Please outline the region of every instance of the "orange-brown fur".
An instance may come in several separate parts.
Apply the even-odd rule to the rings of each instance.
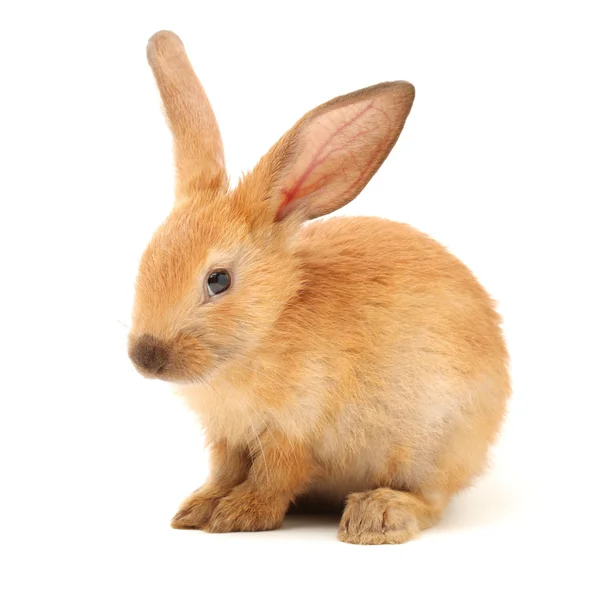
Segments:
[[[141,262],[133,317],[131,356],[141,373],[172,381],[202,421],[211,453],[211,473],[207,482],[187,499],[171,523],[176,528],[199,528],[214,532],[263,530],[279,527],[291,503],[310,501],[332,505],[346,503],[338,537],[346,542],[369,544],[404,542],[440,519],[451,496],[469,484],[485,468],[487,451],[500,427],[510,390],[505,347],[493,302],[466,267],[436,242],[408,226],[376,218],[333,218],[304,225],[304,220],[326,214],[351,200],[363,188],[394,145],[412,104],[412,85],[404,83],[381,84],[332,101],[308,113],[273,148],[235,190],[228,190],[219,132],[210,105],[185,56],[181,43],[173,33],[161,32],[150,39],[149,54],[174,137],[178,176],[175,209],[156,233]],[[152,373],[152,363],[138,364],[136,345],[145,334],[169,354],[165,368]],[[217,266],[233,272],[233,287],[221,297],[207,298],[204,286],[205,275]],[[194,160],[199,147],[209,161]]]

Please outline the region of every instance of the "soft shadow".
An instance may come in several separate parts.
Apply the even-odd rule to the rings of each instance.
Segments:
[[[460,529],[474,529],[497,525],[521,512],[526,509],[526,498],[516,489],[504,481],[489,479],[480,482],[474,487],[458,495],[452,500],[445,513],[443,518],[434,528],[438,531],[446,531]],[[296,505],[292,505],[288,511],[282,528],[286,530],[296,529],[323,528],[332,528],[337,529],[343,510],[343,505],[333,505],[310,502],[303,499]]]
[[[315,528],[330,528],[336,531],[339,524],[339,517],[335,515],[296,514],[292,515],[288,514],[285,519],[281,529],[286,530],[293,530]]]
[[[446,530],[462,528],[480,528],[486,525],[493,525],[498,524],[523,511],[527,502],[515,489],[497,482],[488,481],[481,483],[475,487],[456,496],[449,505],[441,522],[435,526],[437,530]]]
[[[283,525],[283,529],[296,529],[316,527],[332,527],[337,528],[343,511],[343,505],[335,505],[310,503],[302,499],[298,504],[292,505],[288,511]]]

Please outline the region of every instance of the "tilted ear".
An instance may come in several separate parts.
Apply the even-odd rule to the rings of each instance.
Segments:
[[[148,61],[153,71],[160,92],[169,126],[173,136],[175,161],[177,176],[176,197],[181,197],[198,190],[226,190],[228,185],[221,134],[211,106],[204,90],[194,72],[181,41],[177,35],[169,31],[160,31],[150,38],[147,48]]]
[[[408,82],[399,81],[378,84],[332,100],[316,108],[300,120],[260,161],[255,172],[268,183],[268,195],[276,222],[294,212],[300,212],[305,219],[320,217],[342,207],[357,196],[385,160],[398,138],[413,103],[414,87]]]

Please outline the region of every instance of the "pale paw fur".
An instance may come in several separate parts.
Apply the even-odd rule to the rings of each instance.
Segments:
[[[350,494],[340,523],[338,538],[342,541],[355,544],[371,545],[404,543],[417,535],[419,531],[418,520],[411,507],[399,500],[394,496],[401,493],[385,489],[379,489],[370,491]]]

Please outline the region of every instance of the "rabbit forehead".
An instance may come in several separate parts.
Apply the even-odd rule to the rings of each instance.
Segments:
[[[177,208],[171,213],[157,233],[154,240],[157,252],[167,260],[188,264],[197,268],[210,254],[220,254],[234,251],[246,242],[251,234],[245,215],[237,212],[229,197],[222,197],[209,202],[201,202]]]

